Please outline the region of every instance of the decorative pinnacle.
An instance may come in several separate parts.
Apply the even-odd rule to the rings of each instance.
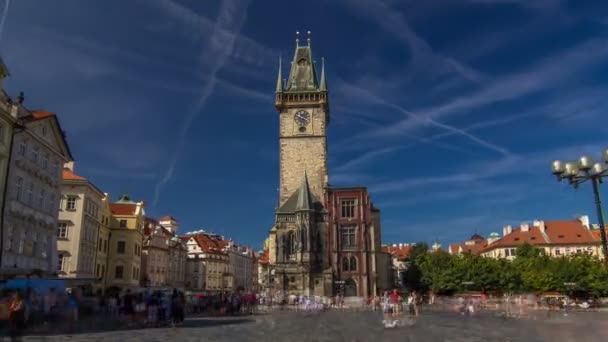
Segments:
[[[307,31],[307,33],[309,37],[307,39],[308,46],[310,47],[311,38],[310,37],[311,31]]]
[[[300,31],[296,31],[296,45],[298,48],[299,44],[299,39]]]

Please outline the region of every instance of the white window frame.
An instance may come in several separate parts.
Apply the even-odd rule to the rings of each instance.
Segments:
[[[71,211],[75,211],[76,209],[76,202],[78,198],[77,196],[73,195],[68,195],[66,199],[65,211],[66,210]]]
[[[57,238],[60,239],[69,239],[69,228],[67,223],[65,222],[60,222],[58,223],[57,234]]]

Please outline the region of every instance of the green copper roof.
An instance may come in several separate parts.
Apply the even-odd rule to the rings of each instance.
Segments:
[[[135,202],[131,201],[130,196],[129,198],[128,194],[123,194],[116,203],[127,204],[136,204]]]
[[[289,91],[312,91],[319,90],[319,85],[315,66],[310,45],[305,46],[296,46],[294,57],[291,63],[291,67],[286,90]]]
[[[312,192],[310,192],[309,185],[307,179],[306,171],[301,185],[276,212],[279,213],[294,213],[300,211],[304,211],[315,210],[319,211],[323,209],[322,205]]]
[[[277,81],[276,89],[276,93],[282,92],[284,89],[282,77],[282,61],[280,57],[279,59],[279,65]]]
[[[307,174],[305,169],[302,183],[298,192],[298,199],[296,205],[296,211],[307,210],[311,210],[312,206],[311,201],[311,197],[308,180],[307,179]]]
[[[320,91],[327,91],[327,84],[326,80],[324,62],[324,58],[322,58],[322,63],[321,78]]]

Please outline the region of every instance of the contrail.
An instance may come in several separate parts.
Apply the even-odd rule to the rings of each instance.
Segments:
[[[5,20],[7,16],[9,7],[10,5],[10,0],[5,0],[4,5],[4,9],[2,10],[2,14],[0,18],[0,42],[2,37],[4,26]]]
[[[208,99],[212,94],[217,83],[216,75],[226,62],[233,51],[235,42],[239,32],[245,20],[248,1],[230,0],[226,0],[222,2],[218,17],[212,33],[207,44],[203,49],[200,59],[205,61],[215,57],[210,69],[209,76],[203,86],[201,95],[187,116],[180,132],[176,149],[170,161],[169,166],[163,177],[155,186],[153,205],[156,206],[163,186],[167,184],[173,175],[178,160],[185,145],[187,134],[193,121],[204,107]],[[231,30],[235,34],[229,35],[224,33]]]

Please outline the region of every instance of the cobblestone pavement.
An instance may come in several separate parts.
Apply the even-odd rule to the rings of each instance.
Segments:
[[[429,342],[438,341],[452,342],[499,341],[562,342],[571,341],[584,342],[604,341],[608,333],[608,314],[579,313],[568,316],[557,315],[547,320],[543,315],[535,320],[520,320],[499,318],[492,315],[481,315],[471,318],[452,313],[424,312],[413,325],[390,329],[383,329],[379,314],[368,312],[331,312],[309,314],[290,312],[276,312],[272,314],[241,317],[217,318],[190,318],[181,327],[114,331],[83,334],[47,336],[27,336],[24,341],[119,341],[123,342],[136,341],[245,341],[295,342],[304,341],[415,341]]]

